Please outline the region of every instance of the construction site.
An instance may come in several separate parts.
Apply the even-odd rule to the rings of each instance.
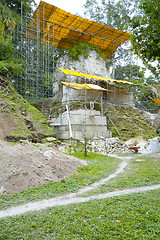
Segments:
[[[141,84],[138,77],[133,82],[120,79],[114,78],[114,72],[116,67],[112,59],[118,49],[129,42],[130,34],[126,32],[74,15],[54,6],[40,0],[39,6],[34,11],[32,17],[23,16],[23,5],[21,1],[21,21],[19,21],[13,34],[14,48],[14,53],[16,57],[21,63],[22,67],[20,73],[11,77],[11,83],[16,91],[13,95],[12,91],[3,78],[1,78],[1,87],[4,88],[4,98],[1,97],[2,110],[1,117],[0,140],[16,141],[30,141],[34,143],[43,142],[48,137],[52,137],[49,141],[54,148],[60,149],[64,152],[69,149],[74,150],[73,144],[82,143],[86,155],[87,151],[101,153],[105,155],[112,152],[128,152],[130,146],[140,145],[143,149],[149,147],[149,139],[154,139],[157,135],[159,123],[159,116],[155,110],[160,103],[158,98],[144,99],[144,102],[139,100],[139,96],[146,90],[147,86]],[[159,151],[159,143],[157,139],[152,141],[155,143],[154,151]],[[153,109],[148,108],[147,102],[152,102]],[[120,59],[118,63],[124,65],[125,59]],[[130,59],[130,66],[134,62],[128,51]],[[132,138],[138,139],[130,142]],[[138,151],[138,146],[134,151]],[[6,90],[8,86],[10,90]],[[125,141],[129,141],[128,145]]]
[[[64,1],[57,0],[62,5],[60,8],[40,0],[33,11],[34,0],[19,1],[5,0],[0,2],[0,13],[4,12],[0,18],[0,92],[0,239],[64,239],[87,239],[159,239],[160,233],[159,229],[160,157],[160,86],[158,77],[145,77],[139,58],[133,55],[130,48],[131,42],[131,34],[62,10]],[[115,17],[114,13],[119,13],[125,16],[130,16],[126,12],[128,6],[136,12],[137,16],[142,9],[133,6],[137,1],[107,1],[101,1],[102,8],[110,10],[115,6],[114,12],[109,12],[109,16]],[[98,16],[101,9],[96,7],[99,1],[87,1],[86,5],[93,6],[93,11],[98,9]],[[144,0],[145,9],[153,10],[152,0]],[[158,1],[154,1],[155,12],[159,14]],[[73,2],[78,10],[78,1],[68,1],[66,3]],[[106,17],[104,10],[100,17]],[[15,10],[17,15],[14,22]]]
[[[14,34],[15,48],[15,53],[18,59],[22,59],[23,69],[19,75],[15,76],[13,83],[15,88],[19,94],[32,104],[32,103],[45,115],[56,132],[59,139],[76,139],[81,140],[86,138],[89,139],[96,137],[100,137],[109,138],[113,136],[117,136],[123,139],[128,138],[118,131],[119,119],[127,117],[117,113],[127,109],[134,112],[138,102],[136,94],[140,94],[138,89],[144,87],[137,82],[136,84],[128,81],[118,80],[111,78],[111,66],[113,73],[114,66],[107,65],[107,59],[110,59],[116,52],[117,48],[129,40],[130,34],[72,14],[45,2],[41,1],[31,18],[23,17],[23,7],[21,10],[21,19]],[[79,51],[78,56],[71,56],[69,50],[78,46],[82,47],[84,52]],[[148,119],[148,123],[152,124],[152,113]],[[139,117],[140,113],[136,116],[136,122]],[[141,133],[135,132],[135,135],[141,135]],[[131,120],[132,116],[128,116]],[[134,119],[136,114],[133,114]]]

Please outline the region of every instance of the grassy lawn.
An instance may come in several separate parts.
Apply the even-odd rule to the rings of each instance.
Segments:
[[[88,166],[84,166],[78,169],[79,174],[75,174],[68,178],[65,178],[63,182],[51,183],[46,184],[39,187],[35,187],[30,189],[27,191],[22,192],[18,194],[14,194],[6,196],[5,195],[1,196],[0,197],[0,209],[8,208],[8,207],[28,202],[42,199],[46,198],[50,198],[56,196],[64,195],[64,194],[78,191],[81,188],[89,185],[103,178],[105,178],[110,174],[116,171],[118,165],[121,161],[121,160],[114,158],[92,153],[88,153],[88,155],[85,159],[89,164]],[[84,159],[83,153],[75,153],[75,156],[81,158],[79,159]]]
[[[84,239],[91,240],[108,239],[112,240],[119,239],[135,239],[139,240],[156,239],[160,239],[160,190],[156,190],[143,193],[139,193],[99,200],[90,201],[86,203],[73,204],[61,207],[56,207],[47,209],[40,212],[35,212],[15,217],[11,217],[0,220],[0,239],[24,239],[22,240],[31,239],[41,240],[39,239],[74,240]],[[1,196],[1,207],[3,209],[9,205],[13,205],[24,202],[61,195],[70,192],[75,192],[79,189],[103,178],[105,178],[115,171],[122,160],[105,156],[93,154],[89,154],[87,160],[90,164],[79,169],[79,174],[71,176],[63,182],[57,183],[52,183],[26,191],[22,193],[8,196]],[[160,183],[159,173],[160,165],[160,161],[157,156],[143,156],[139,154],[133,155],[133,157],[129,162],[126,169],[114,179],[110,180],[106,185],[103,185],[91,194],[106,192],[120,189],[131,188],[137,186],[144,186]],[[75,153],[77,157],[83,158],[81,154]]]
[[[154,239],[160,239],[159,204],[159,197],[160,191],[153,191],[145,193],[118,197],[110,199],[105,199],[97,201],[91,201],[87,203],[77,204],[61,207],[56,207],[37,213],[28,214],[20,217],[16,217],[0,220],[0,228],[2,231],[0,234],[0,239],[38,239],[36,240],[45,239],[59,239],[64,240],[77,239],[93,239],[97,240],[102,239],[135,239],[139,240]]]
[[[152,185],[160,183],[160,158],[159,161],[157,156],[149,155],[142,156],[141,154],[134,154],[132,159],[128,161],[128,164],[123,173],[119,174],[116,178],[114,178],[108,182],[108,183],[101,186],[99,188],[89,192],[84,195],[91,195],[100,193],[104,193],[116,190],[121,190],[129,188]]]

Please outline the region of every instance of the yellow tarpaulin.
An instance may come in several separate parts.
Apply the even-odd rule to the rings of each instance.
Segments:
[[[128,85],[135,86],[141,86],[141,85],[130,83],[132,82],[122,81],[124,80],[119,80],[107,78],[105,78],[98,76],[91,75],[77,72],[75,71],[65,69],[57,68],[62,71],[66,74],[71,74],[71,75],[85,78],[89,79],[93,79],[97,80],[106,81],[113,82],[114,84],[114,82]]]
[[[75,89],[80,89],[78,90],[82,89],[86,89],[95,90],[107,91],[107,90],[97,85],[93,84],[83,84],[71,82],[65,82],[61,81],[61,83],[65,85]]]
[[[111,57],[119,46],[123,43],[130,38],[130,34],[126,32],[89,20],[72,14],[54,6],[41,0],[39,5],[33,14],[29,26],[28,33],[26,37],[32,40],[37,41],[37,36],[41,42],[46,44],[53,45],[58,48],[65,49],[69,49],[79,44],[80,42],[89,43],[100,48],[107,58]]]
[[[151,97],[149,98],[157,104],[160,104],[160,99],[154,99]]]
[[[107,89],[105,89],[99,86],[100,85],[90,84],[86,84],[87,87],[88,85],[91,89],[98,90],[107,91]]]

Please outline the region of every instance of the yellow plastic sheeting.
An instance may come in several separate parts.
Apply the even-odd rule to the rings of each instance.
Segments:
[[[92,89],[84,84],[80,84],[71,82],[65,82],[61,81],[61,83],[72,88],[77,89]]]
[[[91,88],[91,89],[98,90],[107,91],[107,89],[105,89],[99,86],[100,85],[91,84],[87,84],[85,85]],[[111,90],[110,89],[110,91],[111,91]]]
[[[160,104],[160,99],[153,99],[151,96],[150,99],[154,101],[156,104]]]
[[[113,79],[105,78],[98,76],[91,75],[77,72],[75,71],[65,69],[57,68],[62,71],[66,74],[70,74],[74,76],[83,77],[88,79],[92,79],[104,81],[109,81],[114,83],[114,82],[128,85],[137,86],[141,86],[141,85],[130,83],[132,82],[128,82],[126,81]]]
[[[65,85],[78,90],[82,89],[95,90],[107,91],[107,90],[97,85],[93,84],[82,84],[70,82],[65,82],[61,81],[61,83]]]
[[[117,48],[127,40],[130,38],[130,34],[107,26],[69,13],[63,10],[45,2],[41,1],[39,5],[35,11],[31,20],[28,33],[26,37],[29,39],[37,41],[37,37],[43,43],[54,45],[58,48],[69,49],[77,45],[81,42],[94,44],[94,46],[98,46],[105,55],[107,59],[112,56]]]

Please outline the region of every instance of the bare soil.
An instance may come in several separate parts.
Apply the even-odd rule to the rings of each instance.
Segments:
[[[0,194],[8,194],[21,192],[33,187],[45,184],[48,182],[55,182],[64,180],[64,178],[77,173],[77,168],[82,166],[87,163],[72,156],[68,156],[58,151],[54,148],[44,144],[39,144],[38,148],[33,142],[41,142],[42,139],[48,136],[54,136],[54,130],[48,126],[45,118],[37,109],[32,106],[25,100],[12,88],[10,82],[0,76]],[[20,143],[7,142],[6,139],[14,142],[18,141]],[[32,126],[36,126],[33,130]],[[54,144],[56,144],[56,138]]]
[[[87,164],[86,162],[78,159],[72,156],[68,156],[51,147],[48,147],[42,144],[40,147],[34,146],[31,142],[13,144],[4,141],[0,141],[0,194],[5,194],[18,193],[26,190],[33,187],[45,184],[48,182],[55,182],[60,181],[66,177],[77,173],[77,168]]]
[[[0,112],[0,140],[4,140],[6,137],[7,136],[11,134],[9,133],[17,127],[17,126],[15,122],[10,116],[11,115],[6,112]],[[0,102],[0,107],[1,105],[1,100]],[[8,109],[7,106],[6,108]]]

